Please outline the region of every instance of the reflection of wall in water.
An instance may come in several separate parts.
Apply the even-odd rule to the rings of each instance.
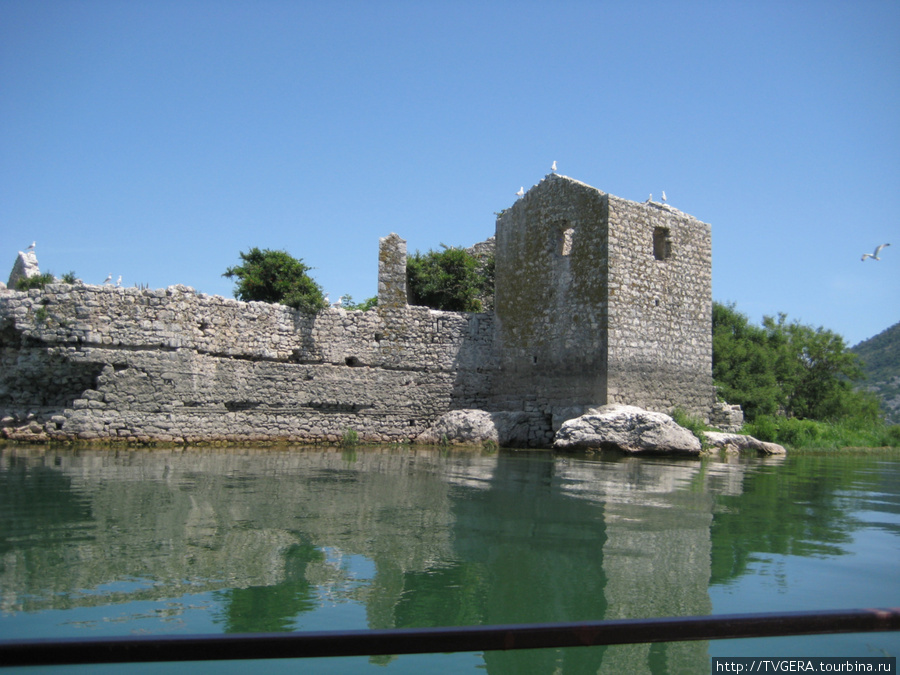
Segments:
[[[154,451],[48,453],[17,450],[18,457],[3,456],[3,474],[10,478],[12,466],[26,462],[32,471],[39,469],[60,477],[50,503],[82,503],[77,522],[65,523],[69,532],[79,536],[41,543],[53,548],[29,548],[27,540],[5,551],[0,579],[6,605],[31,610],[164,598],[224,588],[277,585],[285,580],[286,553],[291,547],[312,544],[374,559],[380,573],[425,569],[434,560],[446,558],[450,549],[448,487],[437,467],[448,463],[433,451],[363,452],[351,456],[336,450],[303,452],[237,449],[232,451]],[[340,593],[347,583],[341,568],[324,560],[311,563],[305,573]],[[126,578],[152,578],[153,584],[136,584],[116,597],[80,593]],[[23,523],[20,529],[34,531],[33,523]]]
[[[291,451],[235,449],[223,450],[33,453],[25,449],[1,455],[0,479],[22,463],[58,478],[50,502],[77,505],[65,527],[84,536],[40,549],[21,543],[4,552],[0,577],[6,608],[16,611],[168,598],[215,589],[270,589],[323,594],[334,602],[354,600],[365,604],[369,628],[483,623],[574,621],[709,613],[711,493],[740,493],[741,465],[644,459],[573,461],[542,452],[483,455],[415,450],[342,452],[335,450]],[[709,665],[704,642],[668,646],[630,645],[605,648],[486,653],[488,672],[502,673],[537,664],[546,672],[615,672],[624,664],[646,664],[647,672],[698,672]],[[122,590],[118,597],[77,593],[138,575],[154,582]],[[372,579],[353,580],[341,557],[363,556],[375,566]],[[302,599],[285,609],[285,617],[303,628]],[[36,521],[20,527],[37,529]]]

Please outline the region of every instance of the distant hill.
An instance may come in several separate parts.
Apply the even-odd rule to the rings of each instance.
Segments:
[[[900,424],[900,321],[877,335],[854,346],[850,350],[858,355],[864,364],[864,369],[868,379],[864,382],[863,386],[879,395],[882,399],[887,421],[894,424]]]

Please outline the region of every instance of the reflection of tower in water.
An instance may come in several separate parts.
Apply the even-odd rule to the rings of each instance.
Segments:
[[[572,461],[545,453],[500,454],[494,474],[478,493],[453,502],[455,551],[461,559],[478,566],[485,576],[481,623],[560,622],[709,614],[710,536],[713,500],[706,490],[694,491],[686,489],[701,477],[699,463],[626,458],[593,462]],[[553,650],[486,652],[484,658],[489,672],[585,672],[618,673],[701,672],[708,667],[707,642],[667,643]]]

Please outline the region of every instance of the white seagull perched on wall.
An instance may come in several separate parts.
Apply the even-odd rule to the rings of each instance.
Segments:
[[[524,195],[524,187],[522,186],[516,193],[516,195],[520,197]]]
[[[35,249],[36,245],[36,241],[33,241],[30,246],[28,246],[26,250],[29,252],[33,252]]]
[[[109,274],[104,281],[104,285],[111,283],[112,278],[112,274]]]
[[[558,171],[557,170],[557,162],[554,160],[552,163],[551,170],[554,172]]]
[[[866,253],[861,256],[861,261],[864,261],[868,258],[872,258],[877,261],[880,260],[879,254],[883,248],[890,245],[890,243],[887,243],[880,245],[875,249],[873,254]]]
[[[663,203],[666,203],[667,201],[667,197],[665,191],[662,192],[662,196],[661,198]]]

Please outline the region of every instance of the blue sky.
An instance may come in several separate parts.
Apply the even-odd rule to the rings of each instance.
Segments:
[[[378,238],[395,231],[407,240],[409,251],[472,244],[493,235],[495,213],[513,204],[516,190],[536,184],[557,160],[560,172],[623,198],[642,201],[665,190],[670,204],[713,225],[713,299],[733,303],[754,322],[774,313],[839,332],[852,345],[900,321],[900,3],[891,1],[611,2],[330,1],[0,0],[0,273],[34,239],[42,272],[74,272],[89,284],[122,274],[124,286],[185,284],[205,293],[232,296],[233,283],[220,275],[252,246],[286,250],[314,268],[311,275],[334,298],[349,293],[358,301],[376,294]],[[860,254],[892,241],[879,262],[860,262]]]

